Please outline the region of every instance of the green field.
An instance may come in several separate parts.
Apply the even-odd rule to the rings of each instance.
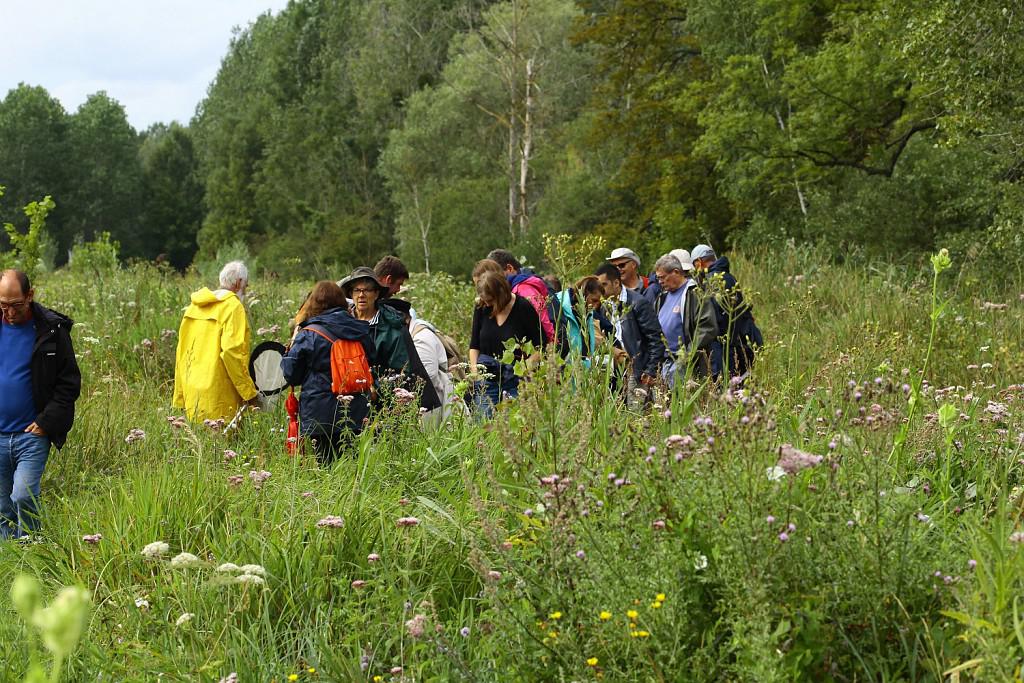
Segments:
[[[235,671],[239,681],[407,681],[952,680],[1005,680],[1017,677],[1024,646],[1024,554],[1018,541],[1024,430],[1024,285],[993,290],[978,270],[955,263],[934,282],[931,266],[838,267],[813,249],[734,254],[734,270],[751,300],[768,344],[743,394],[689,388],[642,415],[609,398],[603,374],[543,364],[515,404],[487,424],[457,421],[438,431],[422,431],[413,408],[378,416],[351,456],[328,469],[284,453],[283,409],[248,417],[235,435],[169,424],[175,336],[182,308],[200,280],[150,266],[50,274],[38,280],[37,301],[72,316],[84,382],[75,428],[65,449],[52,455],[44,481],[45,537],[36,544],[0,543],[0,680],[22,681],[35,644],[11,604],[6,588],[19,573],[39,577],[47,600],[63,586],[80,584],[91,592],[93,605],[85,635],[65,666],[65,681],[217,681]],[[421,315],[466,343],[473,300],[470,286],[416,274],[410,296]],[[287,339],[287,321],[311,283],[256,278],[249,287],[254,339]],[[824,457],[818,465],[776,477],[783,444]],[[223,563],[264,567],[262,583],[217,570]],[[163,559],[145,558],[140,551],[155,540],[170,546]],[[198,556],[193,567],[171,565],[181,551]],[[316,525],[328,514],[343,517],[343,528]],[[146,438],[126,443],[131,429],[143,429]],[[249,472],[271,473],[258,488]]]

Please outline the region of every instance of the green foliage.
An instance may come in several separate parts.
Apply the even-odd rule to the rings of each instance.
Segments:
[[[52,269],[52,260],[47,261],[49,248],[52,244],[45,229],[47,217],[55,207],[53,200],[48,195],[38,202],[34,201],[24,207],[24,213],[29,219],[28,231],[22,234],[12,223],[5,223],[3,227],[13,250],[4,256],[4,267],[18,268],[26,273],[31,281],[35,280],[40,271]],[[4,196],[5,188],[0,185],[0,199]]]
[[[90,275],[103,280],[120,269],[119,257],[120,247],[119,241],[113,240],[110,233],[105,231],[98,234],[94,240],[76,244],[71,250],[68,263],[68,269],[72,272],[82,275]]]

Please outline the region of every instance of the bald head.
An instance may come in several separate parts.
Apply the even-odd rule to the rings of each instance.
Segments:
[[[23,271],[10,269],[5,271],[0,276],[0,307],[4,320],[10,324],[20,324],[26,322],[30,317],[30,305],[32,301],[33,291],[28,277]]]

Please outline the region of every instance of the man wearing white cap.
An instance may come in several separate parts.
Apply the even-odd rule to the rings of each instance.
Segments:
[[[622,285],[643,295],[651,284],[648,278],[639,273],[640,259],[632,249],[621,247],[613,250],[606,260],[619,269]]]

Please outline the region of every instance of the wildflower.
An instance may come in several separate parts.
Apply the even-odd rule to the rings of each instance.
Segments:
[[[216,568],[216,571],[222,573],[236,573],[240,572],[240,567],[235,564],[231,563],[223,563]]]
[[[316,673],[316,669],[313,667],[309,667],[307,670],[308,673],[312,674]]]
[[[237,486],[241,484],[244,480],[244,475],[231,475],[227,477],[227,481],[230,486]]]
[[[977,561],[973,559],[969,559],[967,563],[968,568],[971,570],[975,569],[977,565]]]
[[[562,613],[560,611],[556,611],[554,612],[553,612],[548,615],[550,619],[554,620],[558,620],[562,617]]]
[[[380,675],[375,675],[372,679],[374,683],[380,683],[383,681],[383,677]]]
[[[851,519],[846,522],[847,527],[851,528],[855,526],[855,521]]]
[[[367,557],[367,561],[371,563],[374,563],[380,560],[380,555],[376,553],[370,553]]]
[[[557,631],[552,630],[547,633],[548,638],[553,639],[557,639],[559,635]]]
[[[672,415],[672,411],[670,409],[666,409],[663,413],[664,420],[665,419],[671,419]]]
[[[169,552],[169,546],[167,543],[160,541],[156,541],[146,545],[142,550],[140,554],[150,559],[156,559],[164,555]]]
[[[924,523],[929,523],[931,520],[930,516],[919,512],[916,514],[916,518],[919,522]]]
[[[487,578],[492,581],[500,581],[502,574],[498,571],[492,570],[487,572]]]
[[[628,610],[626,614],[629,619],[634,621],[638,618],[639,614],[636,610]]]
[[[777,481],[781,479],[786,475],[786,471],[782,467],[778,466],[773,466],[766,469],[767,478],[771,481]]]
[[[82,536],[82,541],[93,545],[98,544],[103,537],[99,532],[95,534],[88,534]]]
[[[785,532],[781,532],[778,536],[779,541],[782,542],[787,542],[789,539],[789,535]]]
[[[1010,535],[1009,541],[1013,543],[1024,543],[1024,532],[1018,531]]]
[[[351,587],[357,590],[361,589],[365,587],[367,582],[364,580],[353,580],[351,583]]]
[[[135,599],[134,603],[137,608],[141,610],[147,610],[150,608],[150,604],[148,600],[144,598],[140,597]]]
[[[391,668],[390,673],[393,675],[398,675],[402,673],[404,669],[400,666],[396,666]]]
[[[297,681],[299,677],[298,674],[293,673],[288,675],[287,679],[292,682]]]
[[[176,627],[181,627],[185,625],[193,619],[195,615],[187,612],[182,614],[176,619],[175,624]]]
[[[257,586],[265,584],[265,580],[261,577],[253,574],[244,574],[237,576],[234,582],[247,585],[253,585]]]
[[[237,673],[231,672],[229,675],[220,679],[219,683],[238,683],[239,679]]]
[[[776,520],[776,518],[772,515],[768,515],[766,518],[766,522],[769,524],[774,524]]]
[[[631,637],[636,638],[646,638],[650,636],[649,632],[642,630],[635,630],[631,632]]]
[[[224,461],[230,461],[236,458],[238,454],[234,450],[230,449],[225,449],[223,452],[223,457]]]
[[[267,479],[271,477],[271,472],[264,470],[258,471],[254,470],[249,472],[249,477],[251,480],[255,489],[260,489],[262,485]]]
[[[409,636],[415,639],[419,639],[424,635],[427,618],[424,614],[417,614],[413,617],[405,622],[405,626]]]
[[[577,559],[585,559],[585,551],[581,549],[576,551],[575,555]]]
[[[411,527],[419,525],[420,521],[417,517],[402,517],[396,520],[396,525],[399,527]]]
[[[416,399],[416,395],[413,393],[401,387],[396,387],[394,390],[394,395],[396,400],[399,404],[406,405]]]
[[[201,564],[201,562],[197,556],[193,554],[185,552],[182,552],[171,559],[171,566],[177,568],[186,568],[195,566]]]
[[[268,574],[263,566],[256,564],[247,564],[240,567],[239,569],[241,573],[246,574],[263,577],[264,577]]]
[[[310,498],[314,496],[314,492],[312,491],[306,491],[301,494],[301,498],[306,499]]]
[[[804,469],[818,465],[823,459],[823,457],[800,450],[787,443],[780,446],[780,457],[776,467],[781,469],[787,474],[795,474]]]
[[[145,432],[142,429],[134,428],[129,431],[129,433],[125,438],[125,442],[129,444],[137,441],[141,441],[145,440],[146,436]]]
[[[467,626],[465,626],[460,629],[459,633],[460,633],[461,637],[466,638],[468,638],[471,632],[470,628]]]
[[[697,571],[701,571],[707,568],[708,564],[708,560],[706,556],[700,553],[694,560],[694,569]]]
[[[607,621],[611,619],[612,618],[612,614],[610,612],[606,611],[601,611],[599,614],[599,619],[602,621]]]
[[[587,665],[591,667],[595,667],[597,666],[599,662],[598,658],[594,657],[591,657],[586,660]]]
[[[328,515],[321,519],[315,525],[320,528],[343,528],[344,522],[342,517],[334,515]]]
[[[655,601],[650,604],[650,608],[653,609],[659,609],[662,607],[662,603],[659,601]]]
[[[666,599],[666,595],[663,593],[659,593],[655,596],[655,600],[660,602],[664,602]]]

